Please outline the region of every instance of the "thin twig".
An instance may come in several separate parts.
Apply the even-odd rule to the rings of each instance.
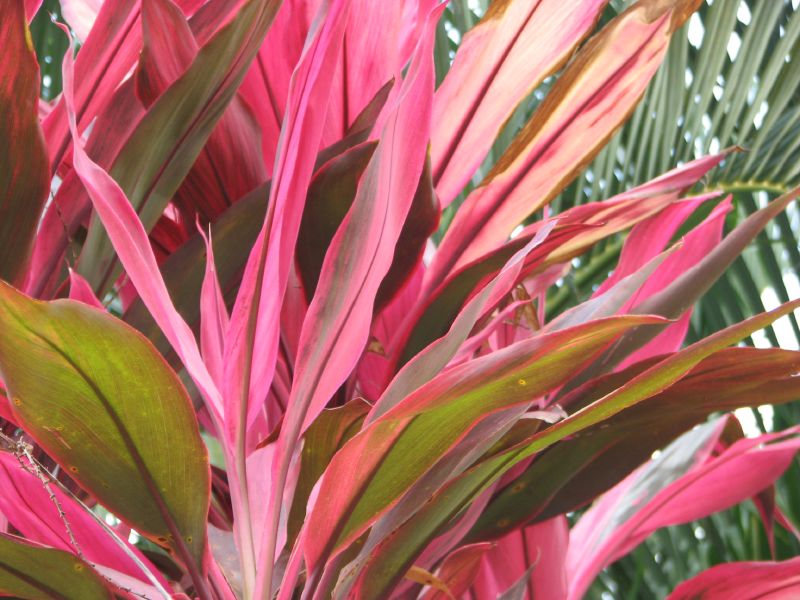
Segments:
[[[75,537],[62,505],[52,489],[49,482],[55,478],[49,478],[44,474],[43,470],[31,454],[33,447],[29,444],[21,440],[17,442],[17,448],[15,454],[20,465],[23,469],[31,473],[39,479],[57,510],[60,518],[64,525],[71,545],[79,558],[86,560],[84,555]],[[23,457],[27,459],[29,468],[23,463]]]
[[[49,479],[48,483],[55,483],[58,488],[69,497],[93,519],[114,541],[142,572],[151,584],[165,600],[171,600],[171,596],[151,571],[111,527],[79,498],[66,486],[49,472],[46,467],[31,454],[31,446],[24,441],[13,439],[0,431],[0,449],[14,453],[18,458],[23,469],[30,472],[21,461],[19,452],[21,452],[41,476]],[[84,561],[67,521],[60,503],[47,484],[48,491],[58,507],[68,531],[71,541],[81,557]],[[145,596],[122,587],[101,574],[105,578],[121,589],[137,596],[150,600]],[[97,566],[89,563],[93,567]]]

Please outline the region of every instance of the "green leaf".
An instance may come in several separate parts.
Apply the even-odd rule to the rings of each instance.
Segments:
[[[36,232],[41,212],[49,190],[49,163],[38,118],[39,68],[34,54],[22,0],[15,0],[3,3],[3,14],[0,20],[0,45],[8,59],[0,63],[0,122],[0,138],[4,145],[0,162],[0,278],[10,280],[25,276],[24,269]]]
[[[115,160],[110,172],[137,211],[147,232],[153,227],[194,163],[225,109],[234,96],[281,3],[277,0],[250,0],[243,4],[234,17],[201,48],[191,66],[157,100],[138,124]],[[108,290],[119,269],[113,248],[99,219],[95,219],[90,226],[85,246],[80,259],[79,270],[98,291]]]
[[[405,571],[423,549],[447,524],[467,507],[484,490],[512,467],[521,461],[610,418],[626,409],[667,389],[704,359],[771,323],[800,305],[799,300],[733,326],[664,359],[644,371],[625,384],[552,426],[487,457],[440,488],[412,517],[373,548],[356,584],[361,598],[380,598]]]
[[[288,522],[288,540],[295,540],[302,526],[306,515],[306,507],[313,488],[324,472],[334,454],[351,438],[358,432],[370,408],[369,404],[361,399],[355,399],[340,407],[324,410],[304,434],[300,471]]]
[[[316,289],[326,252],[339,226],[352,205],[355,197],[359,179],[366,168],[377,146],[377,141],[370,141],[353,146],[326,162],[315,174],[309,186],[298,238],[296,253],[299,273],[302,281],[306,297],[310,303]]]
[[[800,397],[800,381],[792,375],[800,368],[800,352],[775,349],[731,348],[720,352],[703,361],[683,379],[670,388],[634,406],[555,445],[544,453],[518,478],[494,497],[466,539],[470,542],[495,538],[525,523],[542,521],[557,515],[576,510],[614,485],[634,469],[648,460],[654,451],[665,446],[685,431],[702,422],[712,413],[757,404],[767,397],[775,404],[792,401]],[[654,362],[650,360],[634,365],[622,372],[599,378],[575,393],[567,408],[578,410],[619,387]]]
[[[63,551],[31,544],[19,538],[5,534],[0,534],[0,595],[9,595],[27,600],[103,600],[111,598],[111,594],[98,574],[91,569],[89,565],[76,556]]]
[[[444,372],[420,388],[356,435],[334,456],[322,480],[319,493],[327,502],[317,502],[306,524],[314,534],[306,542],[305,552],[308,568],[313,571],[320,559],[350,544],[387,510],[446,453],[487,415],[515,406],[524,407],[539,396],[564,382],[576,365],[584,364],[627,329],[641,324],[659,322],[654,317],[622,317],[597,320],[581,326],[531,338]]]
[[[136,530],[175,554],[190,569],[201,564],[206,540],[205,526],[209,503],[210,481],[208,458],[188,396],[179,380],[150,343],[139,333],[107,313],[68,299],[48,302],[33,301],[5,283],[0,283],[0,370],[19,423],[79,484],[94,495],[98,501]]]

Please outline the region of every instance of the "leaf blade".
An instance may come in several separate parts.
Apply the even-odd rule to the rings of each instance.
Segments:
[[[155,542],[179,552],[182,560],[202,564],[210,487],[207,452],[200,436],[193,409],[181,383],[148,341],[137,332],[103,312],[68,299],[47,303],[31,300],[6,284],[0,284],[0,319],[5,333],[0,342],[0,370],[12,400],[12,407],[21,425],[80,483],[120,517]]]

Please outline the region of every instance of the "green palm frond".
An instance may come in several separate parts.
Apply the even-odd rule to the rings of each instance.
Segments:
[[[726,225],[730,228],[764,202],[800,184],[800,61],[791,59],[800,51],[800,14],[792,1],[720,0],[706,3],[673,40],[667,60],[654,79],[644,99],[628,123],[557,202],[558,209],[585,202],[603,199],[650,179],[676,165],[730,146],[741,146],[745,151],[733,155],[705,183],[706,190],[717,189],[733,194],[736,209]],[[778,301],[787,301],[791,295],[785,281],[800,273],[797,210],[793,208],[771,225],[702,302],[693,321],[692,338],[705,336],[748,313],[764,310],[763,295],[770,294]],[[800,345],[800,328],[795,317],[790,318],[791,337],[783,336],[784,344]],[[579,270],[606,249],[602,247],[583,260],[574,277],[577,282]],[[592,279],[577,289],[580,297],[591,292]],[[778,337],[773,328],[767,332],[768,341],[777,345]]]
[[[603,200],[690,160],[734,145],[745,150],[732,155],[697,191],[721,190],[733,195],[735,209],[726,221],[726,232],[764,203],[800,184],[800,12],[797,0],[708,0],[682,31],[675,35],[666,60],[631,119],[567,190],[552,203],[555,213],[584,202]],[[712,565],[735,560],[769,560],[770,550],[758,512],[752,502],[688,525],[662,530],[602,574],[586,598],[660,598],[666,596],[679,582]],[[800,211],[794,206],[777,218],[701,301],[693,316],[690,338],[694,340],[800,294]],[[574,270],[548,299],[548,313],[556,314],[589,296],[615,266],[622,240],[612,238],[575,262]],[[441,26],[437,64],[442,78],[461,36],[485,9],[485,2],[453,0]],[[473,181],[479,182],[541,100],[548,86],[548,81],[518,108]],[[777,502],[794,522],[800,521],[800,470],[795,462],[776,488]],[[800,328],[794,315],[749,343],[800,347]],[[783,429],[800,422],[800,408],[789,405],[767,410],[772,421],[752,410],[754,424],[763,431]],[[788,532],[776,525],[776,558],[800,555],[800,543]],[[631,4],[631,0],[612,0],[602,21],[606,21]]]

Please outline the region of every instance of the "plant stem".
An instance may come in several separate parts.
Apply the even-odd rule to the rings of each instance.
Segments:
[[[255,584],[255,556],[250,507],[245,450],[245,425],[240,423],[240,427],[237,434],[235,464],[238,488],[240,514],[235,515],[234,519],[239,535],[239,541],[241,545],[241,553],[245,598],[250,598]]]

